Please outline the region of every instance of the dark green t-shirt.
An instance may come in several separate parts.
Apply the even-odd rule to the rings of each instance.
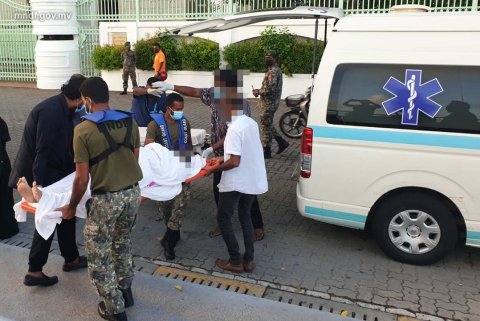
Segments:
[[[116,151],[90,168],[91,184],[91,190],[117,191],[134,184],[141,180],[143,176],[142,172],[132,150],[127,147],[122,146]],[[99,130],[97,124],[86,120],[75,127],[74,134],[74,159],[76,163],[90,162],[88,161],[97,156],[109,148],[109,145],[105,137]],[[107,128],[114,141],[120,144],[124,142],[127,129],[127,119],[116,121],[109,121],[105,122]],[[131,144],[135,148],[140,148],[140,143],[139,132],[137,124],[133,121],[132,126]]]
[[[148,124],[147,129],[146,138],[154,139],[154,142],[163,145],[163,142],[161,136],[160,128],[154,119]],[[180,135],[178,121],[174,123],[170,123],[165,121],[168,127],[169,135],[170,133],[171,140],[174,146],[173,149],[178,151],[179,147],[178,140]],[[187,141],[188,150],[191,150],[192,146],[191,135],[191,129],[189,123],[187,119],[187,130],[188,134]],[[168,147],[169,146],[163,146]]]
[[[147,129],[146,138],[153,138],[156,143],[162,144],[160,129],[160,128],[157,123],[153,120],[148,124]],[[166,122],[172,142],[177,142],[178,140],[179,135],[178,124],[177,122],[173,123],[170,123],[166,121]]]

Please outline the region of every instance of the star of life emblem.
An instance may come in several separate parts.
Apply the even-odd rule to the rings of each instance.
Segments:
[[[431,80],[422,84],[422,70],[406,69],[404,83],[393,77],[390,77],[382,88],[395,96],[381,103],[388,116],[402,110],[402,119],[401,123],[404,125],[418,125],[419,113],[421,112],[433,119],[442,107],[442,106],[431,99],[431,97],[444,91],[437,78]]]

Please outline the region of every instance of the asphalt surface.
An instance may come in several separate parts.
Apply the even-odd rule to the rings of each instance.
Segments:
[[[295,170],[299,153],[299,140],[289,140],[291,146],[283,153],[266,162],[270,190],[259,198],[265,224],[265,240],[255,243],[255,261],[257,266],[254,272],[244,277],[253,282],[284,291],[320,297],[349,304],[427,320],[480,320],[480,249],[459,246],[453,253],[443,260],[430,266],[412,266],[393,261],[384,255],[372,239],[362,232],[318,222],[300,216],[296,208],[295,186],[299,172]],[[176,249],[177,258],[172,262],[166,262],[159,240],[165,230],[156,202],[144,201],[141,206],[133,236],[134,254],[137,262],[149,262],[151,271],[158,265],[167,265],[212,275],[223,274],[214,264],[216,258],[227,258],[226,247],[221,238],[208,238],[207,233],[215,224],[215,206],[213,201],[211,177],[207,177],[194,182],[192,186],[192,196],[187,208],[187,214],[181,234],[182,239]],[[13,160],[19,145],[25,120],[33,105],[58,92],[28,88],[0,87],[0,113],[9,126],[12,142],[7,144],[7,149]],[[185,114],[195,128],[209,129],[210,112],[198,99],[186,99]],[[112,108],[129,109],[132,95],[121,96],[116,92],[111,92],[111,104]],[[20,224],[21,232],[13,238],[30,241],[33,234],[33,219],[29,218],[29,222]],[[84,223],[79,219],[77,233],[78,242],[81,248],[83,244],[82,228]],[[253,117],[258,121],[257,101],[252,99]],[[276,115],[276,122],[285,109],[283,103]],[[240,238],[239,223],[235,221],[237,232]],[[53,265],[48,261],[46,271]],[[59,253],[55,244],[53,253]],[[278,147],[274,143],[273,152]],[[25,260],[24,271],[28,267]],[[340,172],[339,179],[344,179]]]

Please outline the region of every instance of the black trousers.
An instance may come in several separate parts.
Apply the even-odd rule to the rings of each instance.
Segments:
[[[263,220],[261,212],[259,205],[258,199],[256,195],[254,195],[254,198],[251,210],[251,218],[254,229],[256,229],[263,228],[264,224],[263,225]],[[218,208],[219,200],[219,193],[218,184],[220,183],[222,172],[214,172],[213,175],[213,189],[215,201],[217,205],[217,209]]]
[[[58,241],[61,254],[67,263],[74,261],[79,255],[78,249],[76,243],[76,218],[68,220],[64,220],[56,227]],[[29,272],[41,272],[47,261],[51,245],[54,235],[54,233],[46,240],[35,230],[32,242],[32,245],[29,256]]]
[[[255,195],[245,194],[238,192],[222,192],[219,196],[218,211],[217,220],[229,253],[230,259],[229,259],[232,264],[241,264],[239,246],[232,225],[231,219],[236,207],[238,207],[239,219],[242,228],[245,250],[243,259],[243,263],[248,263],[254,260],[254,230],[251,218],[251,210]]]

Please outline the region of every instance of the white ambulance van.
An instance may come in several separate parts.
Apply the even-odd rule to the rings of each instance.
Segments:
[[[453,12],[443,13],[413,12],[395,13],[346,16],[338,20],[330,36],[317,73],[309,109],[308,126],[303,133],[301,151],[301,175],[297,187],[297,205],[301,215],[323,222],[369,231],[387,255],[399,261],[412,264],[430,264],[442,258],[459,243],[480,247],[480,12]]]
[[[385,253],[398,261],[414,264],[430,264],[442,258],[459,243],[480,247],[480,12],[393,12],[386,14],[344,16],[342,10],[316,7],[298,7],[293,9],[254,12],[217,18],[191,24],[171,31],[180,34],[222,31],[253,23],[276,19],[303,18],[323,19],[333,25],[314,83],[309,109],[308,126],[303,132],[301,151],[301,175],[297,187],[297,205],[301,215],[320,221],[368,231],[374,236]],[[412,5],[398,8],[412,10]]]

